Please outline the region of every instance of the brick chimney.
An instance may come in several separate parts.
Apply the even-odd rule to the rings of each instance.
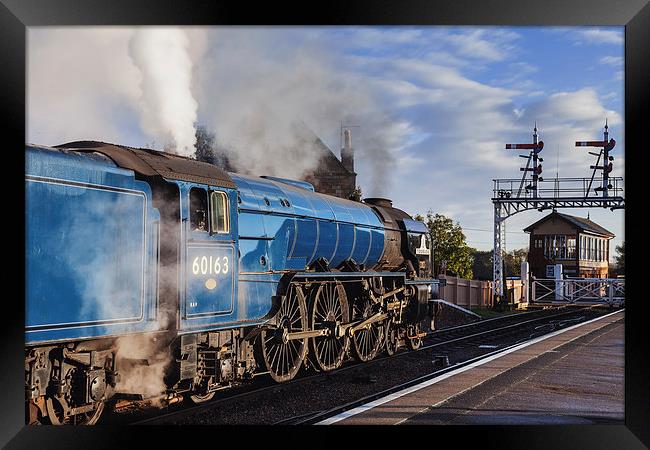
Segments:
[[[346,129],[344,132],[344,146],[341,150],[341,161],[343,166],[350,172],[354,173],[354,149],[352,148],[351,137],[351,131]]]

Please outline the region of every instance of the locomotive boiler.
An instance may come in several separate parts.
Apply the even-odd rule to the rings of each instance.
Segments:
[[[380,197],[356,202],[316,193],[310,183],[273,177],[256,177],[226,172],[213,165],[167,153],[91,141],[80,141],[53,147],[26,145],[26,268],[25,385],[28,422],[93,424],[107,405],[120,398],[156,398],[169,403],[188,396],[194,402],[208,401],[218,391],[266,373],[277,382],[290,380],[303,368],[320,371],[336,370],[350,355],[360,361],[370,361],[383,350],[392,355],[400,344],[417,349],[424,334],[421,324],[431,316],[440,281],[432,277],[431,241],[426,226]]]

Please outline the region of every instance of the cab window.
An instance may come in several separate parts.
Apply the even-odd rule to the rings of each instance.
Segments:
[[[212,191],[210,194],[211,210],[211,215],[210,219],[211,225],[211,229],[213,233],[229,233],[229,219],[228,200],[225,193],[216,191]]]
[[[192,188],[190,191],[190,217],[191,229],[194,231],[208,231],[208,217],[207,192],[205,189],[197,188]]]

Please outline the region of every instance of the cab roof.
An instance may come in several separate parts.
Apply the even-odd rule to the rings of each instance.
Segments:
[[[133,171],[144,176],[160,176],[167,179],[178,180],[235,189],[236,185],[227,172],[214,165],[189,158],[156,150],[130,147],[97,141],[75,141],[55,146],[55,147],[77,151],[97,152],[106,156],[119,166]]]

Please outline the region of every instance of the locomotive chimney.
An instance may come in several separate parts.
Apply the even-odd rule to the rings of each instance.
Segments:
[[[365,198],[364,197],[363,202],[370,205],[382,207],[387,208],[392,208],[392,200],[385,198],[375,197],[371,197],[373,198]]]
[[[344,145],[341,151],[341,161],[344,167],[350,172],[354,172],[354,149],[352,148],[351,137],[351,131],[346,129],[344,132]]]

